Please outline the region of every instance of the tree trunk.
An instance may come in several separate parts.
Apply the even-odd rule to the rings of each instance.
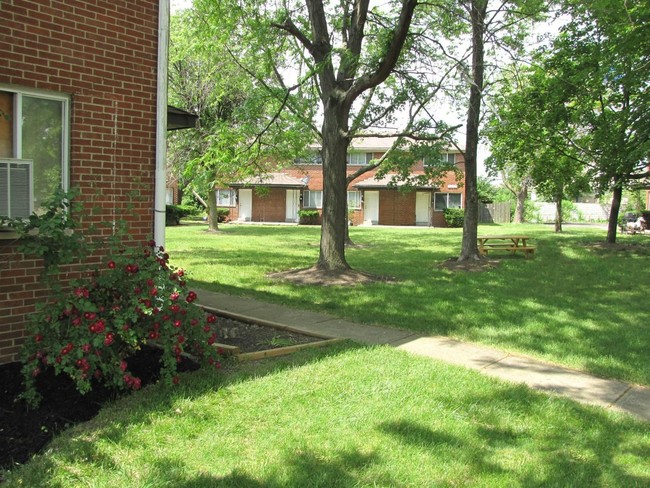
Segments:
[[[525,217],[525,202],[527,198],[528,192],[528,184],[523,181],[516,194],[516,204],[514,218],[513,223],[520,224],[524,223]]]
[[[555,227],[555,232],[557,233],[562,232],[562,199],[561,197],[556,199],[556,206]]]
[[[622,186],[619,178],[615,178],[614,183],[612,200],[608,223],[608,228],[606,242],[612,244],[616,242],[618,223],[618,219],[622,198]]]
[[[209,231],[218,231],[218,215],[216,201],[216,194],[214,191],[210,191],[206,200],[208,213],[208,219]]]
[[[477,239],[478,213],[477,165],[478,132],[479,128],[482,92],[484,77],[484,46],[485,14],[487,6],[487,0],[470,0],[472,31],[472,81],[470,89],[469,105],[467,117],[467,125],[465,155],[465,206],[462,247],[458,261],[475,260],[483,259],[478,252]]]
[[[336,93],[332,93],[325,105],[323,127],[323,147],[322,151],[323,165],[323,201],[320,251],[317,267],[324,270],[333,271],[351,269],[345,258],[345,244],[347,221],[347,201],[346,156],[349,143],[349,139],[342,134],[347,132],[348,113],[344,106],[342,98],[337,98]]]

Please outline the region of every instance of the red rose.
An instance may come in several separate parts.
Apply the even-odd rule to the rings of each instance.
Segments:
[[[122,372],[126,371],[128,365],[127,365],[126,361],[122,360],[120,363],[120,368]]]
[[[179,328],[182,326],[182,322],[179,320],[175,320],[173,323],[174,327]]]
[[[35,342],[41,342],[43,338],[42,334],[36,334],[34,337]]]
[[[183,335],[179,335],[177,339],[178,343],[181,344],[185,342],[185,337]]]
[[[106,334],[104,341],[104,345],[106,346],[110,346],[114,341],[114,334],[109,332],[109,333]]]
[[[172,383],[175,385],[179,384],[180,382],[180,378],[178,376],[174,376],[172,379]]]
[[[116,265],[116,264],[113,260],[109,261],[107,266],[108,266],[109,269],[115,269]]]
[[[207,320],[208,323],[215,323],[217,321],[217,317],[216,316],[211,314],[212,315],[208,315]]]

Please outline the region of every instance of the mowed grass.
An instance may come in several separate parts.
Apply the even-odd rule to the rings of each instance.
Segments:
[[[23,467],[7,474],[6,487],[271,487],[348,487],[361,486],[402,487],[455,486],[480,487],[629,487],[650,485],[650,425],[594,407],[588,407],[492,379],[473,372],[384,347],[364,348],[347,343],[301,353],[289,358],[228,367],[222,374],[204,371],[183,375],[179,387],[152,386],[114,403],[92,421],[69,430],[56,439],[45,452]]]
[[[314,265],[318,258],[320,231],[319,227],[223,225],[220,233],[210,234],[202,224],[167,228],[167,244],[173,264],[190,270],[191,286],[238,295],[246,295],[296,308],[320,311],[359,322],[403,328],[426,334],[441,335],[477,342],[527,354],[602,376],[650,385],[650,298],[650,236],[619,236],[618,242],[625,247],[609,248],[600,246],[604,240],[605,230],[582,227],[568,227],[559,235],[548,226],[480,226],[479,234],[512,233],[532,235],[537,251],[533,259],[503,253],[494,256],[502,262],[495,270],[475,273],[449,271],[438,266],[446,260],[459,255],[462,233],[461,229],[413,228],[351,228],[352,239],[362,247],[347,250],[348,261],[354,268],[377,275],[394,277],[395,281],[352,287],[301,286],[269,279],[267,273]]]

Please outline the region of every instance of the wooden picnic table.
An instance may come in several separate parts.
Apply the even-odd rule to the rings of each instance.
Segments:
[[[513,254],[517,252],[524,252],[525,257],[531,257],[535,250],[535,247],[527,244],[531,237],[526,235],[486,235],[477,237],[479,249],[479,252],[483,255],[487,255],[489,251],[500,250],[510,251]]]

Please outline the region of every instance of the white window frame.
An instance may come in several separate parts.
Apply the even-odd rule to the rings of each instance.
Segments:
[[[361,191],[355,190],[348,190],[347,193],[347,204],[349,209],[357,210],[362,208],[362,196]]]
[[[351,151],[348,152],[346,158],[348,166],[349,165],[364,166],[370,163],[373,158],[373,153],[369,152]]]
[[[423,162],[425,166],[429,166],[441,163],[456,165],[456,153],[448,152],[440,153],[439,158],[435,159],[433,163],[425,158]]]
[[[463,193],[445,192],[435,192],[433,200],[433,210],[436,212],[443,212],[447,208],[463,208]],[[450,195],[458,195],[460,199],[460,203],[458,207],[454,206],[452,207],[449,205],[450,201]],[[436,204],[437,204],[437,195],[445,195],[445,208],[438,208]]]
[[[236,207],[236,190],[232,189],[219,189],[215,191],[215,201],[217,207]],[[229,201],[225,204],[220,202],[221,199]],[[227,194],[227,198],[222,198]]]
[[[323,190],[304,190],[303,195],[302,208],[311,209],[311,208],[318,209],[322,209]]]
[[[61,132],[61,187],[66,193],[69,189],[70,159],[70,134],[71,130],[70,107],[70,96],[66,94],[41,90],[32,89],[8,84],[0,83],[0,91],[13,94],[13,138],[12,142],[13,148],[13,154],[11,158],[3,158],[3,160],[14,160],[19,163],[24,160],[23,155],[22,143],[23,127],[21,122],[23,118],[22,111],[24,96],[60,102],[62,111],[61,116],[62,131]],[[34,181],[33,166],[32,167],[30,198],[32,211],[35,211],[34,206],[33,179]]]

